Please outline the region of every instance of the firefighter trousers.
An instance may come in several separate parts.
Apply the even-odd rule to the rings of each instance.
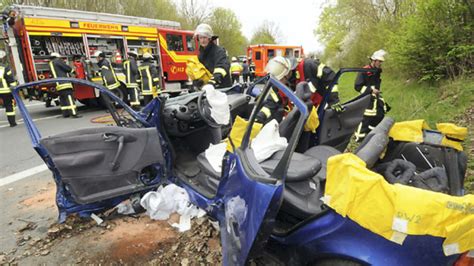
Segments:
[[[372,95],[371,100],[367,109],[365,110],[362,122],[359,125],[355,133],[356,141],[361,142],[371,130],[377,126],[383,119],[385,115],[385,113],[389,111],[390,107],[386,104],[384,99],[380,96],[376,96]]]
[[[3,100],[3,104],[6,110],[6,115],[11,128],[17,125],[15,121],[15,109],[13,99],[13,95],[10,93],[6,93],[4,94],[0,94],[0,98]]]
[[[138,92],[138,88],[136,87],[131,87],[127,88],[127,89],[129,101],[131,107],[136,107],[140,106],[140,104]]]
[[[75,104],[75,101],[73,97],[73,90],[68,88],[69,89],[65,89],[58,91],[60,100],[61,109],[63,117],[68,117],[71,115],[74,117],[78,116],[77,115],[77,108]]]
[[[232,84],[237,83],[241,82],[240,81],[240,74],[233,74],[231,75],[232,77]]]

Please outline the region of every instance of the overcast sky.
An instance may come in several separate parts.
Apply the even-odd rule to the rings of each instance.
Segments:
[[[215,7],[223,7],[233,10],[241,22],[243,34],[250,40],[253,32],[265,20],[271,21],[278,25],[282,36],[283,44],[298,45],[303,45],[305,53],[316,51],[321,51],[323,47],[314,34],[314,30],[317,26],[317,21],[322,9],[322,3],[326,1],[308,0],[270,0],[266,1],[258,0],[208,0]]]

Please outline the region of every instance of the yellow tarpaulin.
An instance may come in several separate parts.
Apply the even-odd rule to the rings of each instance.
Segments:
[[[248,124],[248,121],[244,119],[237,115],[232,127],[230,134],[230,138],[232,139],[232,142],[236,148],[240,147],[246,129]],[[259,123],[255,122],[254,122],[252,130],[250,136],[250,140],[252,140],[260,131],[263,125]],[[227,145],[227,149],[229,152],[233,152],[233,149],[229,139],[226,139]]]
[[[427,123],[423,120],[414,120],[410,121],[398,122],[394,124],[388,135],[396,141],[415,142],[420,143],[424,141],[423,130],[431,130]],[[441,145],[454,148],[455,149],[461,151],[463,150],[461,143],[467,136],[467,128],[457,126],[451,123],[437,123],[437,130],[443,134],[443,138],[441,142]]]
[[[396,141],[417,142],[423,142],[423,129],[430,129],[426,122],[423,120],[414,120],[410,121],[397,122],[393,125],[388,135]]]
[[[365,162],[353,154],[348,153],[331,157],[328,161],[325,194],[325,201],[327,205],[343,216],[347,216],[363,227],[401,245],[406,235],[429,235],[446,238],[443,247],[446,255],[460,253],[474,249],[474,195],[468,195],[457,197],[398,184],[393,185],[388,183],[382,176],[366,168]]]

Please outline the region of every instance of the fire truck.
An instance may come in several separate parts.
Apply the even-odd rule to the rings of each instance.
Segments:
[[[248,46],[247,51],[247,57],[252,60],[255,65],[255,75],[260,77],[266,75],[265,68],[266,65],[270,59],[276,56],[292,57],[297,58],[303,58],[304,54],[302,46],[281,45],[271,44],[259,44],[257,45],[252,45]]]
[[[14,5],[9,7],[8,17],[4,16],[4,36],[8,43],[11,63],[20,83],[50,78],[49,60],[53,60],[50,54],[55,52],[65,57],[70,64],[74,56],[82,56],[88,70],[88,76],[93,82],[101,83],[97,61],[93,56],[94,52],[99,50],[104,52],[107,58],[112,64],[119,79],[124,82],[125,78],[122,68],[122,60],[127,59],[127,52],[134,51],[139,54],[138,65],[141,61],[141,55],[147,52],[152,53],[157,60],[156,64],[162,77],[162,88],[171,92],[179,90],[187,84],[188,80],[185,72],[186,62],[190,57],[196,57],[198,52],[197,40],[193,39],[193,32],[179,29],[181,23],[177,22],[110,14],[31,6]],[[54,84],[49,87],[32,88],[27,92],[33,99],[44,100],[48,107],[56,95]],[[98,92],[85,86],[75,85],[74,92],[76,99],[86,104],[97,102],[99,98]]]

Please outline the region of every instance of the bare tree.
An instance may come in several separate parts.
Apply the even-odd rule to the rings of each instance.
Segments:
[[[179,7],[179,12],[184,21],[184,27],[190,29],[194,29],[198,25],[208,20],[212,14],[214,8],[209,2],[208,0],[203,1],[193,0],[181,0]]]

